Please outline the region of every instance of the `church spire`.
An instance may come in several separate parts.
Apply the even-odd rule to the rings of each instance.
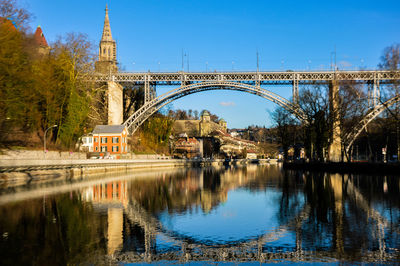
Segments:
[[[103,28],[102,41],[113,41],[112,38],[111,29],[109,20],[108,11],[108,7],[106,3],[105,15],[104,26]]]
[[[106,6],[104,23],[102,37],[99,44],[99,59],[96,63],[96,68],[99,72],[103,72],[107,73],[117,71],[116,50],[116,43],[112,37],[110,24],[108,11],[109,11],[107,4]]]

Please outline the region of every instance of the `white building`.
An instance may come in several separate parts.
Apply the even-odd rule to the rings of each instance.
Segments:
[[[91,134],[87,134],[89,135],[82,136],[81,141],[82,141],[82,145],[80,147],[80,151],[93,152],[93,135]]]

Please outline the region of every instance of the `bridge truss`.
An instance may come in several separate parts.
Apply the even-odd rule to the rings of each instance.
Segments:
[[[352,81],[371,85],[368,94],[371,109],[361,121],[345,138],[345,151],[348,151],[354,141],[366,126],[370,122],[386,108],[399,100],[397,96],[383,104],[379,104],[380,94],[380,85],[387,84],[391,84],[400,79],[400,71],[389,71],[368,70],[364,71],[297,71],[275,72],[182,72],[165,73],[163,72],[131,73],[120,72],[107,75],[95,74],[88,79],[95,82],[116,82],[122,85],[127,84],[137,86],[143,86],[145,93],[144,105],[128,118],[123,124],[127,126],[131,133],[135,132],[139,126],[155,112],[164,106],[175,100],[187,95],[203,91],[223,89],[241,91],[246,92],[260,96],[277,104],[291,112],[301,121],[305,121],[305,116],[297,104],[300,85],[307,85],[328,84],[334,81]],[[288,100],[262,87],[269,85],[292,85],[292,99]],[[156,97],[156,86],[174,86],[179,88],[170,91],[160,96]]]
[[[373,70],[371,71],[297,71],[275,72],[175,72],[171,73],[165,72],[129,73],[120,72],[109,75],[93,75],[90,79],[97,82],[103,82],[112,81],[120,83],[128,83],[138,85],[144,85],[145,89],[145,102],[150,101],[155,94],[152,90],[152,86],[165,85],[184,86],[190,84],[202,82],[222,82],[227,81],[250,84],[255,86],[268,85],[292,85],[293,100],[298,99],[298,91],[299,85],[328,83],[333,80],[342,81],[350,81],[368,82],[374,84],[373,89],[372,96],[379,96],[379,85],[392,82],[391,81],[400,79],[400,71],[379,71]]]

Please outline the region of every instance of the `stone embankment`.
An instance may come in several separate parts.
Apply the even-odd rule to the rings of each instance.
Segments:
[[[93,176],[101,176],[112,173],[125,173],[142,169],[182,168],[186,167],[207,166],[215,166],[224,164],[222,160],[192,160],[172,159],[167,156],[161,155],[131,156],[136,159],[86,159],[86,153],[52,152],[45,153],[41,151],[3,151],[0,157],[0,186],[17,186],[29,183],[34,183],[46,181],[68,180],[81,179]]]
[[[0,161],[0,184],[5,183],[9,185],[17,183],[18,184],[34,181],[65,178],[63,179],[79,179],[91,176],[92,175],[98,175],[115,172],[126,172],[133,171],[137,169],[149,169],[164,168],[185,167],[189,167],[193,165],[192,161],[170,159],[166,160],[116,160],[96,159],[92,160],[86,159],[54,160],[32,159],[24,159],[18,160],[4,159]]]
[[[257,160],[253,162],[245,159],[237,160],[207,159],[188,160],[180,159],[171,159],[170,157],[162,155],[132,155],[132,159],[86,159],[86,153],[55,152],[31,151],[3,151],[0,155],[0,186],[18,186],[24,184],[35,182],[62,180],[68,180],[81,179],[96,175],[100,176],[111,173],[125,173],[141,169],[181,168],[188,167],[198,167],[211,166],[216,167],[224,165],[231,165],[235,166],[244,165],[248,163],[268,163]]]

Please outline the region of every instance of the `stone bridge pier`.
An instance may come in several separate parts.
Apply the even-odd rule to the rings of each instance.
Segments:
[[[338,162],[342,160],[342,149],[340,116],[339,103],[340,105],[339,98],[339,82],[336,80],[332,80],[329,85],[329,99],[331,119],[331,131],[328,152],[328,160],[332,162]]]
[[[107,85],[108,115],[108,125],[120,125],[124,122],[123,119],[123,87],[118,83],[113,81],[109,81],[108,80]]]

